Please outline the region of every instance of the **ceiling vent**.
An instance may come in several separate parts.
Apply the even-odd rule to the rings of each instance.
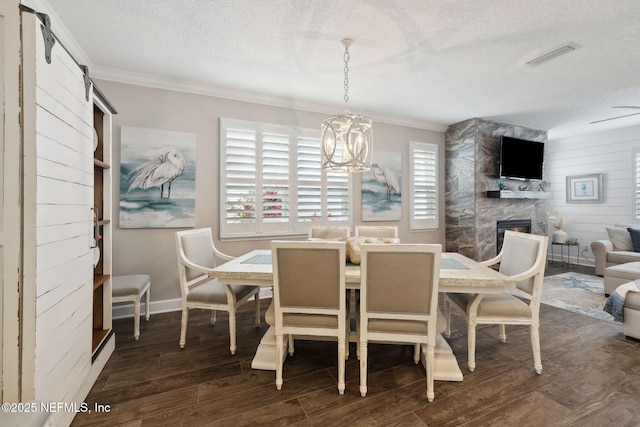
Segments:
[[[567,43],[567,44],[546,53],[531,60],[527,62],[527,65],[532,66],[537,66],[541,64],[551,60],[557,57],[575,50],[579,47],[573,43]]]

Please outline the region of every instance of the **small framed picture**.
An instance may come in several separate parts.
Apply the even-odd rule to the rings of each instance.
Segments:
[[[566,177],[566,203],[603,203],[602,185],[603,179],[603,174],[599,174],[593,174],[569,176]]]

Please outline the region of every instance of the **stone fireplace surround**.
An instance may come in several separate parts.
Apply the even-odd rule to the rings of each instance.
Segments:
[[[546,199],[499,199],[486,197],[486,191],[498,190],[497,181],[499,177],[498,161],[501,135],[506,135],[524,139],[546,142],[548,134],[544,131],[474,118],[449,126],[445,134],[445,250],[459,253],[479,261],[490,259],[496,255],[496,246],[497,220],[531,219],[531,230],[533,234],[547,235],[547,219],[548,205]],[[521,181],[504,180],[508,188],[516,190]],[[534,181],[527,183],[530,189],[538,186]]]

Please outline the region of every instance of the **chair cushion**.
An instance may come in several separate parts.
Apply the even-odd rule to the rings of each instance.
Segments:
[[[504,293],[502,294],[485,294],[477,309],[477,317],[489,316],[494,317],[530,318],[532,315],[529,305],[522,300],[509,294]],[[447,297],[460,308],[466,311],[475,294],[453,293],[448,293]]]
[[[150,275],[144,274],[135,275],[117,276],[112,277],[112,295],[117,296],[140,295],[145,287],[150,283]]]
[[[607,262],[617,264],[621,264],[633,262],[640,261],[640,253],[631,251],[612,251],[607,253]]]
[[[210,279],[190,289],[189,293],[187,296],[187,301],[192,302],[208,303],[223,304],[227,304],[227,295],[221,283],[216,279]],[[235,293],[237,301],[256,291],[259,287],[254,286],[232,285],[231,289]]]
[[[338,326],[338,320],[336,316],[317,314],[292,314],[283,314],[283,326],[288,327],[319,327],[336,329]]]
[[[427,325],[425,322],[421,322],[406,320],[384,319],[371,319],[368,323],[368,330],[374,332],[409,333],[409,334],[424,335],[428,334]],[[443,314],[438,309],[436,325],[436,333],[440,334],[446,330],[446,321]]]

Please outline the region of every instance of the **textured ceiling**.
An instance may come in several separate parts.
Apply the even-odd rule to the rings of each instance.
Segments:
[[[442,130],[448,125],[474,117],[548,130],[551,140],[605,129],[640,124],[640,115],[588,125],[593,121],[640,112],[640,109],[612,109],[613,106],[640,106],[640,4],[638,0],[349,0],[108,0],[33,0],[33,7],[50,7],[66,28],[53,28],[58,36],[70,33],[74,39],[61,38],[67,47],[87,63],[94,78],[169,87],[334,114],[343,110],[343,53],[340,40],[348,36],[355,41],[350,50],[350,110],[376,119]],[[533,68],[525,62],[571,41],[579,49]]]

